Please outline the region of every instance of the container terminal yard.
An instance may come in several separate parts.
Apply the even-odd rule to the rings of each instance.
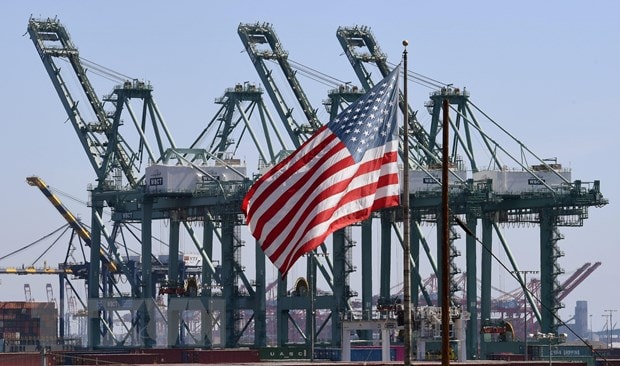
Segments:
[[[413,355],[415,363],[438,364],[441,359],[442,309],[440,287],[449,283],[450,359],[456,364],[620,364],[620,356],[613,347],[613,311],[608,312],[610,330],[594,334],[586,300],[576,302],[572,319],[560,319],[564,299],[604,263],[588,261],[578,268],[562,269],[558,242],[564,238],[562,228],[583,226],[591,210],[608,205],[599,180],[575,176],[560,160],[540,157],[472,102],[469,90],[412,73],[408,77],[433,89],[423,111],[414,111],[401,94],[400,110],[409,120],[408,151],[399,150],[403,163],[408,165],[411,237],[408,243],[403,242],[402,209],[377,210],[370,219],[334,232],[329,241],[298,261],[303,275],[289,275],[267,282],[271,264],[254,239],[248,236],[240,204],[255,179],[297,149],[325,123],[302,88],[300,76],[319,78],[332,85],[322,103],[331,120],[396,67],[388,62],[369,26],[340,26],[335,34],[359,82],[346,84],[292,60],[270,23],[240,23],[236,31],[261,83],[235,81],[215,100],[218,110],[190,146],[177,146],[154,97],[155,88],[150,82],[130,78],[82,57],[66,26],[57,18],[29,18],[26,30],[50,80],[94,175],[88,187],[90,218],[85,222],[73,215],[46,177],[23,177],[57,210],[69,233],[65,262],[53,265],[0,268],[0,275],[42,275],[58,285],[58,298],[48,284],[46,302],[32,301],[31,286],[24,287],[25,301],[0,302],[0,334],[3,338],[0,365],[173,364],[252,363],[276,362],[283,365],[328,364],[335,361],[353,365],[403,364],[403,282],[391,279],[393,254],[410,246]],[[541,265],[535,270],[521,270],[504,235],[504,227],[537,227]],[[450,125],[449,190],[449,258],[443,258],[438,243],[443,241],[441,201],[442,123]],[[511,291],[500,291],[491,284],[498,259],[491,250],[495,244],[506,253],[501,267],[520,284]],[[118,83],[112,90],[96,90],[92,77],[102,74]],[[165,239],[154,235],[153,224],[164,222],[167,230]],[[433,271],[423,278],[417,270],[424,261]],[[180,242],[192,243],[191,254],[180,251]],[[423,112],[431,117],[427,127],[418,120]],[[450,277],[442,278],[442,265],[448,262]],[[464,239],[465,253],[456,247],[457,240]],[[373,271],[373,261],[379,261],[381,272]],[[447,121],[441,105],[449,105]],[[155,251],[164,242],[166,254]]]

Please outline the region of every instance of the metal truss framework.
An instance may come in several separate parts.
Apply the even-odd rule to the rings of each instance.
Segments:
[[[264,165],[272,164],[288,152],[287,143],[297,147],[321,124],[305,95],[285,52],[271,26],[265,24],[239,25],[238,33],[273,103],[287,136],[283,135],[262,102],[260,89],[248,84],[234,86],[217,101],[222,107],[189,149],[177,148],[153,100],[151,86],[134,79],[124,81],[103,101],[112,107],[107,109],[96,95],[77,51],[64,27],[55,19],[38,20],[30,19],[28,31],[96,174],[98,184],[91,189],[92,211],[91,253],[88,283],[98,283],[102,273],[101,258],[106,255],[117,260],[123,276],[131,281],[131,296],[121,296],[95,286],[89,286],[89,346],[98,347],[106,335],[100,313],[124,310],[132,312],[131,331],[141,345],[152,346],[156,344],[158,309],[156,292],[159,281],[182,282],[186,277],[177,258],[181,228],[185,229],[202,258],[202,268],[190,274],[200,278],[202,293],[190,305],[186,300],[169,296],[166,316],[168,325],[167,341],[169,345],[185,344],[183,334],[192,335],[194,345],[212,346],[212,329],[218,326],[224,347],[238,347],[244,332],[252,327],[255,347],[266,345],[266,309],[265,258],[257,244],[255,258],[256,278],[247,279],[240,259],[243,243],[238,230],[244,223],[239,206],[252,181],[248,178],[227,182],[207,180],[192,192],[146,192],[142,167],[146,162],[163,163],[176,160],[196,166],[199,161],[226,164],[226,154],[235,152],[244,137],[249,135]],[[502,223],[531,222],[540,224],[541,274],[541,312],[537,316],[544,333],[557,330],[556,315],[559,307],[557,275],[563,273],[556,260],[562,255],[556,243],[562,238],[557,228],[561,226],[580,226],[587,217],[588,207],[605,205],[598,180],[591,184],[575,181],[534,193],[507,194],[494,191],[492,181],[475,181],[454,174],[450,192],[450,214],[463,218],[471,232],[476,233],[480,222],[483,246],[489,251],[482,251],[480,309],[477,304],[477,237],[466,236],[467,311],[485,319],[491,315],[491,255],[493,235],[498,236],[516,272],[518,267],[500,230]],[[326,246],[307,258],[307,279],[316,294],[316,275],[321,273],[333,293],[313,297],[288,295],[286,277],[278,281],[277,344],[289,344],[289,324],[304,332],[290,314],[298,310],[305,311],[305,341],[310,344],[331,321],[331,346],[338,347],[341,341],[341,319],[351,311],[350,298],[355,295],[349,283],[349,275],[355,268],[351,262],[352,230],[360,230],[362,258],[362,315],[367,318],[372,311],[372,220],[335,233],[332,240],[333,252],[328,255]],[[426,132],[403,99],[402,108],[410,114],[413,125],[409,152],[400,154],[411,166],[439,184],[433,172],[439,160],[437,137],[441,126],[439,107],[446,98],[452,107],[450,119],[453,139],[451,161],[457,168],[464,163],[471,172],[478,172],[471,136],[478,134],[491,153],[496,166],[502,167],[497,151],[503,148],[483,131],[473,112],[485,114],[471,103],[466,92],[447,86],[432,94],[428,106],[432,117],[431,126]],[[440,223],[441,192],[432,190],[411,192],[411,263],[418,269],[422,248],[436,274],[441,273],[441,250],[437,247],[437,259],[433,258],[431,249],[420,228],[422,223]],[[364,63],[375,63],[383,77],[391,70],[368,27],[340,27],[337,36],[364,89],[374,83]],[[392,297],[390,280],[393,233],[403,245],[397,225],[402,219],[398,210],[381,211],[381,248],[380,301],[389,301]],[[120,255],[115,243],[123,224],[141,223],[139,263],[129,261]],[[169,258],[167,265],[153,261],[152,223],[155,219],[170,221]],[[304,114],[304,122],[296,121],[265,60],[274,60],[282,70]],[[363,92],[344,87],[332,90],[325,104],[331,117]],[[58,61],[67,61],[78,80],[85,102],[79,103],[65,81]],[[180,315],[183,309],[201,310],[201,336],[193,336]],[[478,317],[472,315],[468,323],[468,357],[473,356],[478,348]],[[426,292],[418,271],[413,270],[411,283],[418,288],[429,306],[432,297]],[[109,235],[101,218],[105,207],[112,207],[114,227]],[[214,236],[221,242],[221,265],[216,265],[213,259]],[[329,310],[331,315],[317,326],[315,312],[318,308]],[[459,251],[451,249],[452,276],[460,272],[453,262]],[[191,222],[200,222],[203,226],[202,239],[194,231]],[[200,147],[214,127],[216,132],[207,148]],[[135,114],[130,101],[141,102],[141,114]],[[515,160],[536,179],[532,167]],[[121,132],[121,127],[128,124],[136,129]],[[247,310],[253,313],[247,321],[241,317]],[[441,229],[437,227],[437,243],[442,242]],[[539,159],[546,170],[553,171],[553,167]],[[107,252],[102,250],[102,238],[107,241]],[[94,121],[87,122],[85,115],[95,115]],[[453,229],[450,243],[459,237]],[[419,299],[415,290],[414,301],[418,305]],[[463,291],[454,284],[453,292]],[[357,52],[365,47],[369,53]],[[121,346],[126,340],[115,340]]]
[[[482,222],[482,243],[484,247],[481,260],[481,304],[478,310],[476,281],[477,275],[476,238],[468,235],[466,239],[467,312],[481,316],[471,316],[467,326],[467,358],[476,357],[478,346],[478,319],[491,318],[491,256],[493,233],[499,238],[515,272],[519,269],[501,232],[500,224],[530,222],[540,224],[541,313],[534,311],[543,332],[558,332],[557,312],[562,306],[557,295],[562,291],[557,277],[564,272],[556,260],[563,255],[556,245],[562,237],[557,228],[561,226],[581,226],[587,217],[587,209],[591,206],[599,207],[607,203],[600,191],[600,184],[597,180],[586,188],[581,181],[570,182],[565,179],[561,187],[551,187],[538,177],[534,168],[515,158],[483,130],[476,116],[476,112],[488,119],[517,144],[522,154],[528,154],[537,161],[539,170],[553,171],[556,167],[532,153],[529,149],[492,120],[470,101],[468,92],[445,84],[432,93],[426,106],[431,114],[431,126],[426,133],[408,107],[407,110],[413,123],[412,145],[415,151],[410,152],[407,159],[413,168],[426,171],[437,167],[441,125],[441,103],[447,99],[451,109],[450,124],[452,140],[450,160],[456,170],[464,162],[466,169],[475,173],[481,170],[474,155],[473,136],[477,135],[486,147],[495,167],[501,170],[503,166],[498,150],[529,173],[536,184],[544,185],[547,189],[536,193],[524,192],[506,193],[493,191],[491,182],[464,181],[456,176],[450,195],[450,207],[451,215],[463,217],[472,233],[477,233],[478,220]],[[385,77],[391,70],[369,27],[357,26],[353,27],[339,27],[337,37],[360,81],[366,87],[373,85],[370,72],[365,65],[374,65],[379,71],[379,77]],[[433,222],[439,227],[440,218],[438,193],[419,192],[411,194],[413,229],[424,221]],[[415,269],[418,263],[421,239],[413,234],[411,246]],[[441,263],[440,248],[437,248],[437,262],[427,256],[437,275],[442,271],[433,263]],[[453,246],[454,238],[450,238],[451,264],[458,253]],[[421,282],[420,275],[413,273],[412,287],[417,288]],[[435,203],[422,209],[419,203],[430,200]],[[451,277],[460,271],[452,263]],[[442,242],[441,231],[438,227],[437,244]],[[532,298],[528,293],[529,304],[537,310]],[[453,281],[452,292],[464,290],[454,286]],[[460,153],[466,157],[465,162],[461,160]],[[382,243],[382,250],[389,250]],[[417,305],[417,295],[413,298]],[[524,282],[520,274],[519,281]]]

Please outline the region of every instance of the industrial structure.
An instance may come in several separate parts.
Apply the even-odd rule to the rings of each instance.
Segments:
[[[34,350],[38,350],[42,344],[55,344],[57,340],[58,310],[53,302],[37,302],[28,301],[24,302],[8,302],[0,303],[0,333],[2,337],[1,347],[3,352],[21,352]]]
[[[397,303],[390,277],[393,253],[404,244],[400,230],[401,214],[397,209],[377,212],[372,219],[336,232],[329,243],[305,258],[305,276],[291,284],[286,276],[273,284],[266,284],[267,264],[259,245],[253,242],[247,251],[241,230],[245,223],[239,206],[254,178],[236,154],[241,145],[253,146],[259,175],[303,143],[323,123],[301,87],[297,75],[316,72],[290,60],[271,24],[240,24],[237,32],[263,84],[238,83],[215,101],[221,107],[192,145],[184,147],[177,146],[153,97],[152,85],[115,73],[81,57],[64,26],[56,19],[29,19],[28,32],[95,173],[95,182],[89,188],[92,213],[90,231],[79,236],[88,241],[90,252],[84,275],[87,285],[88,347],[186,345],[233,348],[243,345],[267,347],[268,291],[277,290],[274,314],[278,346],[290,345],[294,339],[313,346],[318,340],[328,347],[341,348],[343,322],[389,316]],[[431,117],[430,127],[424,128],[405,99],[400,102],[411,123],[410,151],[400,151],[402,161],[410,166],[411,228],[412,290],[414,306],[440,305],[419,273],[420,261],[426,257],[438,281],[451,281],[451,302],[459,314],[466,313],[466,357],[478,357],[481,319],[491,319],[494,311],[491,291],[493,238],[498,238],[523,289],[527,286],[501,229],[505,223],[531,223],[540,226],[540,297],[525,293],[536,326],[544,333],[557,333],[562,294],[568,290],[557,279],[561,274],[560,226],[582,226],[590,208],[607,204],[598,183],[572,179],[571,172],[556,161],[540,158],[472,102],[468,91],[413,74],[413,79],[435,88],[426,106]],[[323,103],[331,119],[393,68],[368,27],[339,27],[336,35],[361,84],[360,88],[329,79],[334,86]],[[466,269],[458,269],[455,260],[461,253],[452,244],[450,259],[451,278],[441,278],[441,249],[432,250],[432,242],[442,243],[440,175],[441,163],[441,104],[446,99],[450,106],[450,178],[451,244],[462,235],[457,226],[463,223],[472,235],[466,235]],[[153,251],[152,223],[163,219],[169,224],[168,254],[157,257]],[[118,78],[119,84],[100,100],[86,70]],[[180,237],[188,237],[199,256],[195,264],[188,264],[179,250]],[[508,147],[483,130],[482,119],[515,145]],[[373,273],[373,247],[380,246],[381,273]],[[357,242],[360,237],[361,264],[358,269],[351,261]],[[436,225],[436,237],[425,238],[421,225]],[[252,254],[253,279],[245,270],[246,251]],[[263,100],[263,87],[277,112],[275,118]],[[139,255],[129,255],[130,237],[137,239]],[[373,298],[372,284],[379,277],[379,299]],[[281,72],[288,85],[276,85],[276,72]],[[360,285],[353,284],[351,273],[361,271]],[[361,291],[361,307],[353,306],[357,288]],[[484,168],[477,158],[490,156],[491,164]],[[359,332],[359,339],[372,340],[372,332]],[[104,210],[111,212],[111,225],[103,220]],[[79,88],[70,89],[70,78],[78,79]],[[295,100],[285,98],[284,88],[290,88]],[[328,291],[317,292],[318,282],[327,284]],[[379,230],[380,243],[373,243],[374,230]],[[483,246],[482,258],[475,256],[479,243]],[[482,141],[483,151],[474,146],[475,139]],[[33,178],[32,183],[44,189],[45,185]],[[457,300],[459,291],[465,295],[462,303]],[[120,335],[114,328],[122,324]]]

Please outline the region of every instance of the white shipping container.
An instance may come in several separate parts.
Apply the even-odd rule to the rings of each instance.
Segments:
[[[473,176],[475,181],[485,181],[492,178],[492,188],[494,192],[501,194],[519,194],[525,192],[540,192],[549,191],[546,185],[553,188],[558,188],[567,182],[571,182],[571,173],[568,169],[556,172],[550,171],[535,171],[533,175],[526,171],[483,171],[475,172]]]
[[[409,170],[409,189],[410,193],[413,193],[421,191],[440,191],[442,187],[441,184],[442,170],[429,170],[428,172],[421,170]],[[451,170],[448,174],[448,181],[449,185],[458,184],[467,179],[467,172],[464,170]],[[402,177],[402,170],[401,175]]]
[[[171,165],[155,164],[146,168],[145,180],[147,192],[153,193],[160,192],[192,192],[196,190],[197,185],[202,179],[202,174],[197,170],[189,166]]]

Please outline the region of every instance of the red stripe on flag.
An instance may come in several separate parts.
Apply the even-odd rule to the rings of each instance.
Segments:
[[[337,185],[331,186],[314,199],[308,206],[317,208],[310,213],[313,214],[311,221],[305,224],[302,223],[308,216],[303,216],[293,223],[289,220],[284,220],[270,235],[261,246],[265,251],[273,244],[272,240],[276,238],[287,225],[291,225],[298,230],[292,231],[274,248],[270,248],[274,251],[269,256],[274,262],[279,259],[288,245],[300,245],[299,241],[303,239],[306,234],[316,226],[329,221],[340,207],[357,200],[370,195],[376,193],[377,189],[385,187],[392,184],[398,184],[398,173],[389,173],[380,177],[377,181],[351,190],[343,195],[338,202],[325,210],[319,211],[323,200],[321,196],[330,197],[343,191],[339,189],[342,184],[348,185],[357,175],[353,176],[349,180],[341,182]],[[374,201],[372,205],[342,217],[347,219],[345,226],[351,223],[360,221],[370,216],[372,209],[375,206]],[[369,167],[375,166],[385,159],[381,158],[361,165],[366,168],[359,167],[365,172],[359,174],[364,174]],[[398,194],[394,198],[387,200],[383,197],[377,198],[383,203],[390,204],[390,206],[398,205]],[[331,231],[325,233],[317,237],[321,239],[320,244]],[[393,159],[396,159],[396,152],[385,154],[388,155],[393,155]],[[337,221],[342,222],[342,218],[336,218]],[[369,169],[369,171],[374,171],[377,169]],[[333,229],[333,224],[328,227]],[[304,243],[302,247],[307,247]],[[311,239],[312,243],[316,240]],[[387,158],[384,160],[391,160]]]
[[[329,144],[336,137],[331,134],[327,135],[330,137],[323,140],[318,145],[307,152],[304,151],[307,146],[313,142],[327,127],[324,126],[319,129],[315,135],[300,146],[300,148],[272,168],[262,176],[251,186],[242,203],[241,209],[246,215],[249,222],[251,212],[248,212],[248,207],[253,196],[258,189],[269,179],[274,175],[281,172],[281,169],[299,156],[302,155],[305,159],[300,159],[287,169],[297,170],[304,166],[305,163]],[[287,177],[281,178],[285,175],[283,174],[272,183],[276,183],[267,187],[270,193],[281,184],[283,179]]]
[[[399,204],[399,195],[395,196],[389,196],[374,201],[373,208],[369,211],[365,209],[350,214],[334,221],[325,232],[326,234],[318,236],[307,242],[292,252],[281,267],[282,276],[286,275],[294,263],[304,254],[316,248],[333,232],[349,225],[360,221],[366,219],[370,216],[367,212],[371,212],[377,209],[374,207],[385,208],[396,206]],[[395,179],[399,179],[397,175]]]
[[[309,214],[317,211],[321,211],[321,206],[326,199],[345,191],[353,179],[360,175],[366,174],[378,170],[384,160],[396,159],[397,154],[395,152],[386,154],[391,158],[384,158],[384,157],[363,163],[359,166],[356,172],[349,177],[336,183],[331,185],[326,189],[318,193],[315,197],[307,196],[306,198],[312,198],[311,202],[307,200],[298,201],[292,207],[286,206],[287,214],[285,218],[274,227],[262,243],[261,247],[266,251],[273,244],[275,239],[283,232],[287,226],[299,228]],[[350,164],[338,164],[325,169],[324,173],[320,175],[306,191],[313,192],[328,178],[339,172],[343,169],[352,166],[353,162],[352,158],[342,159],[341,162],[347,162]],[[270,214],[266,216],[268,219],[272,218],[275,212],[284,208],[284,204],[279,203],[287,200],[279,199],[280,202],[272,207]],[[347,203],[351,200],[349,192],[338,201],[331,212],[337,207]],[[303,215],[295,220],[295,215],[305,207],[309,207],[313,209],[308,212],[304,211]],[[292,241],[295,233],[291,231],[284,240],[284,244]],[[378,181],[371,185],[376,188]]]
[[[262,214],[265,219],[257,221],[254,231],[254,236],[261,239],[264,226],[273,216],[283,208],[290,199],[293,196],[308,183],[308,181],[317,170],[311,168],[289,188],[283,192],[273,192],[268,195],[266,191],[258,197],[253,204],[259,207],[275,195],[278,197],[273,203],[269,203],[270,207]],[[321,156],[315,167],[320,171],[325,163],[335,155],[347,147],[340,143],[334,146],[331,150]],[[329,169],[338,171],[353,164],[352,158],[349,157],[338,162]],[[315,187],[321,184],[323,177],[314,180],[314,184],[304,190],[311,193]],[[287,172],[283,174],[288,180],[295,172]],[[327,176],[327,170],[321,176]],[[295,210],[293,208],[288,211]]]

